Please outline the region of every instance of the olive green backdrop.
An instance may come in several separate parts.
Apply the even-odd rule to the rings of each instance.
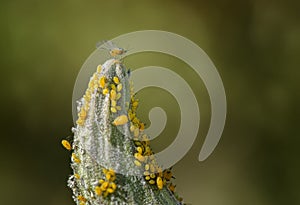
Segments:
[[[56,205],[73,204],[70,191],[66,186],[66,180],[71,171],[69,167],[69,153],[61,147],[60,140],[69,134],[73,123],[71,105],[73,86],[82,64],[95,48],[95,43],[104,39],[110,39],[122,34],[138,30],[151,29],[164,30],[180,34],[192,40],[204,49],[214,62],[223,80],[227,96],[228,106],[227,121],[221,141],[212,155],[204,162],[197,162],[198,155],[209,126],[210,114],[210,104],[207,92],[202,82],[189,67],[179,60],[169,56],[152,53],[145,53],[132,56],[125,60],[125,64],[133,69],[148,65],[157,65],[171,68],[187,80],[196,94],[201,112],[201,122],[199,135],[191,150],[175,167],[177,190],[186,202],[196,205],[271,205],[300,204],[299,125],[299,84],[300,26],[299,15],[300,5],[295,1],[241,1],[237,0],[221,1],[165,1],[95,0],[91,1],[71,0],[59,1],[17,0],[1,0],[0,5],[0,53],[1,76],[0,85],[1,97],[0,190],[0,204],[13,205]],[[155,150],[163,150],[174,138],[178,130],[180,117],[177,103],[170,94],[160,90],[149,88],[138,93],[141,103],[140,112],[142,119],[149,123],[147,113],[151,107],[159,105],[165,109],[168,115],[168,122],[165,131],[152,143]]]

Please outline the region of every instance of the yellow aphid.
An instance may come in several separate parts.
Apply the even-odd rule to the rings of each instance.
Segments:
[[[105,95],[109,93],[109,90],[106,88],[104,88],[102,92],[104,96]]]
[[[99,197],[102,193],[101,187],[97,186],[96,185],[94,192],[95,190],[95,192]]]
[[[84,104],[84,108],[87,112],[89,109],[89,104],[85,103],[87,104]]]
[[[81,195],[80,195],[76,198],[80,201],[86,202],[86,199]]]
[[[144,174],[146,176],[150,175],[151,174],[147,171],[145,171]]]
[[[154,180],[150,180],[149,183],[151,184],[155,184],[155,181]]]
[[[148,181],[149,179],[150,181],[150,176],[149,175],[144,178]]]
[[[121,83],[120,82],[118,77],[116,75],[114,78],[113,76],[113,81],[117,84]]]
[[[138,146],[143,146],[141,142],[139,141],[134,141],[135,145]]]
[[[100,79],[100,87],[103,88],[105,87],[106,81],[106,79],[103,75]]]
[[[108,173],[109,171],[111,175],[115,175],[115,171],[114,170],[110,168],[108,171]]]
[[[141,163],[139,161],[135,160],[134,162],[136,166],[141,166]]]
[[[134,118],[132,117],[135,116],[135,113],[132,111],[133,110],[129,108],[128,110],[128,114],[130,117],[130,119]]]
[[[75,173],[74,176],[76,179],[80,179],[80,175]]]
[[[88,85],[89,88],[93,88],[94,87],[94,83],[93,80],[91,80]]]
[[[114,191],[114,189],[110,188],[108,188],[107,191],[109,193],[113,193]]]
[[[149,166],[150,168],[149,164],[146,164],[145,166],[145,170],[149,170]]]
[[[150,164],[150,170],[151,172],[155,172],[155,168],[153,164]]]
[[[116,98],[118,101],[121,97],[121,93],[117,93]]]
[[[89,89],[87,89],[85,93],[88,97],[91,97],[91,92],[93,92]]]
[[[111,100],[115,100],[117,95],[116,91],[112,89],[110,92],[110,96]]]
[[[107,188],[109,184],[108,182],[103,182],[105,183],[102,183],[101,187],[100,187],[102,191],[105,191]]]
[[[118,126],[119,125],[123,125],[127,123],[128,121],[128,117],[125,115],[121,115],[117,117],[113,122],[114,125]]]
[[[116,88],[115,84],[111,84],[111,88],[112,90],[116,90]]]
[[[120,111],[122,109],[121,106],[116,106],[116,109]]]
[[[80,126],[84,125],[84,120],[79,118],[76,122],[78,126],[79,124]]]
[[[118,55],[121,55],[125,53],[125,51],[123,49],[119,48],[115,48],[111,50],[110,51],[110,55],[114,57]]]
[[[145,157],[143,156],[139,153],[135,153],[134,155],[136,159],[137,159],[142,162],[145,161]]]
[[[130,127],[130,131],[133,132],[134,131],[136,127],[132,124]]]
[[[122,84],[118,84],[117,86],[117,90],[119,93],[122,89]]]
[[[117,186],[116,185],[113,181],[110,185],[110,187],[114,190],[115,190]]]
[[[170,181],[173,176],[171,171],[170,170],[166,170],[163,175],[165,179],[169,181],[169,179]]]
[[[115,107],[111,107],[110,110],[111,108],[111,112],[116,113],[117,111]]]
[[[70,151],[72,148],[70,143],[66,140],[62,140],[61,142],[64,148]]]
[[[154,179],[156,176],[153,172],[152,174],[151,172],[150,177]]]
[[[137,127],[134,131],[134,137],[138,137],[139,135],[139,129]]]
[[[72,158],[75,163],[80,163],[81,161],[76,155],[75,153],[72,153]]]
[[[135,124],[139,124],[139,120],[138,119],[135,115],[134,113],[133,116],[132,122]]]
[[[145,149],[145,153],[148,155],[150,155],[152,152],[149,146],[148,145]],[[144,140],[144,142],[145,142],[145,141]]]
[[[140,155],[141,154],[142,154],[143,149],[141,147],[137,147],[136,149]],[[148,166],[149,166],[149,165],[148,164]]]
[[[107,172],[106,175],[106,179],[112,181],[116,180],[115,179],[115,174],[112,172]]]
[[[85,109],[81,109],[81,110],[78,115],[80,118],[85,119],[87,114]]]
[[[90,100],[90,96],[86,95],[83,96],[83,97],[85,101],[85,102],[89,102]]]
[[[111,179],[111,175],[108,171],[108,173],[106,173],[106,179],[109,180]]]
[[[114,107],[115,107],[117,103],[116,102],[115,100],[111,100],[111,106]]]
[[[98,84],[95,84],[93,88],[96,89],[98,89]]]
[[[176,186],[171,183],[168,187],[170,191],[174,193]]]
[[[137,107],[138,105],[138,101],[134,101],[132,104],[133,107]]]
[[[156,181],[158,189],[162,189],[163,187],[163,181],[161,177],[157,177]]]
[[[102,69],[102,65],[100,63],[97,67],[97,72],[100,73]]]
[[[103,184],[105,181],[102,179],[100,179],[99,182],[101,184]]]
[[[140,126],[140,130],[144,130],[145,126],[144,123],[140,123],[139,126]]]

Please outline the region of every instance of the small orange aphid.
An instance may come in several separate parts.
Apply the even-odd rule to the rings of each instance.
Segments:
[[[105,76],[102,76],[100,79],[100,87],[103,88],[104,88],[106,83],[106,79]]]
[[[172,180],[171,179],[171,178],[175,178],[172,173],[171,170],[172,169],[167,169],[169,170],[165,170],[163,174],[165,180],[166,179],[168,181]]]
[[[62,140],[61,142],[64,148],[70,151],[72,148],[71,144],[66,140]]]
[[[104,49],[108,50],[111,56],[114,57],[122,55],[126,53],[128,51],[124,50],[126,49],[120,48],[117,46],[111,41],[103,40],[105,41],[102,41],[98,43],[97,43],[96,47],[100,49]]]
[[[139,153],[135,153],[134,156],[134,157],[140,161],[140,162],[144,162],[145,161],[145,157],[143,156]]]
[[[136,166],[141,166],[141,163],[139,161],[135,160],[134,162]]]
[[[80,179],[80,175],[76,173],[75,172],[74,176],[76,179]]]
[[[109,93],[109,90],[106,88],[104,88],[102,92],[104,96],[105,95]]]
[[[156,182],[158,189],[162,190],[161,189],[163,188],[163,181],[161,177],[157,177]]]
[[[102,65],[100,63],[97,67],[97,72],[100,73],[102,69]]]
[[[119,93],[122,89],[122,84],[118,84],[117,86],[117,90]]]
[[[108,188],[107,191],[109,193],[113,193],[115,191],[111,188]]]
[[[101,186],[102,187],[100,187],[102,191],[105,191],[107,188],[109,184],[108,182],[104,182]]]
[[[111,184],[110,182],[110,187],[114,190],[118,187],[116,185],[113,181]]]
[[[116,99],[119,100],[121,97],[121,93],[117,93]]]
[[[111,100],[111,106],[114,107],[117,105],[117,104],[115,100]]]
[[[118,77],[116,75],[114,78],[113,76],[113,81],[117,84],[121,83],[120,82]]]
[[[80,163],[81,161],[76,155],[75,153],[72,153],[72,158],[75,163]]]
[[[117,117],[113,122],[114,125],[118,126],[119,125],[123,125],[127,123],[128,121],[128,117],[125,115],[121,115]]]
[[[110,108],[112,113],[116,113],[117,111],[118,110],[114,107],[112,107]]]
[[[81,195],[80,194],[77,198],[79,201],[86,202],[86,199]]]
[[[96,186],[95,188],[95,192],[99,197],[102,193],[102,191],[100,187],[98,186]]]
[[[84,124],[84,120],[80,118],[75,122],[80,126],[83,126]]]
[[[168,187],[170,191],[174,193],[175,191],[176,185],[174,185],[171,183]]]
[[[139,126],[140,126],[140,130],[144,130],[145,128],[145,127],[144,123],[140,123]]]
[[[85,119],[87,114],[85,109],[82,108],[78,115],[81,119]]]
[[[151,179],[149,182],[151,184],[155,184],[155,181]]]
[[[111,100],[115,100],[117,95],[116,91],[113,89],[110,91],[110,96]]]

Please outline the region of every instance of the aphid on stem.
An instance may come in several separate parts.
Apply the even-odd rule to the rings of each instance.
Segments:
[[[101,41],[96,44],[96,48],[108,50],[111,56],[114,57],[120,56],[126,53],[128,51],[124,49],[119,47],[116,45],[111,41],[104,40],[102,41]]]

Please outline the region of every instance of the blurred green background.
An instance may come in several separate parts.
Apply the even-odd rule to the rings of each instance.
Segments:
[[[104,39],[110,39],[122,34],[138,30],[153,29],[170,31],[186,37],[193,41],[206,51],[215,64],[223,80],[227,96],[228,106],[227,121],[221,141],[212,155],[205,162],[198,162],[197,158],[209,126],[210,114],[210,104],[207,92],[202,82],[188,66],[176,59],[169,56],[152,53],[144,53],[129,57],[125,62],[133,69],[147,65],[158,65],[172,68],[189,82],[196,95],[201,113],[201,123],[199,135],[192,149],[174,168],[178,193],[189,203],[196,205],[267,205],[300,204],[299,123],[299,101],[300,9],[300,2],[290,0],[273,2],[256,0],[250,1],[231,0],[227,1],[178,1],[172,0],[133,1],[129,0],[101,1],[91,1],[69,0],[62,1],[12,0],[1,0],[0,5],[1,87],[1,101],[2,115],[1,120],[0,167],[0,204],[15,205],[54,205],[73,204],[70,191],[66,186],[66,180],[71,171],[69,167],[69,154],[60,145],[61,139],[70,134],[72,123],[72,109],[71,105],[73,86],[81,66],[95,48],[95,43]],[[171,95],[163,91],[149,88],[138,93],[141,103],[140,112],[142,119],[149,123],[146,112],[153,106],[162,106],[168,114],[168,122],[165,131],[152,143],[155,150],[164,149],[176,135],[180,117],[178,106]]]

